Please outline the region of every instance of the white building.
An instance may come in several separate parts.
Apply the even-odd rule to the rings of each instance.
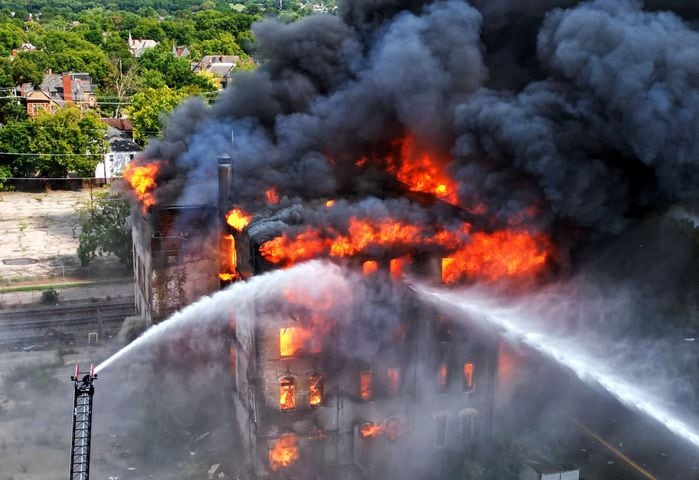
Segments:
[[[109,149],[104,155],[103,160],[97,164],[95,172],[95,177],[99,179],[106,180],[116,177],[121,177],[125,167],[137,154],[141,152],[141,148],[132,139],[128,133],[111,126],[109,126],[107,135],[109,144]]]

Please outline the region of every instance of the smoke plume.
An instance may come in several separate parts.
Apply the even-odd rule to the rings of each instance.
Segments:
[[[697,201],[699,144],[698,34],[690,24],[697,13],[679,3],[668,6],[686,17],[631,0],[492,2],[390,0],[342,2],[338,16],[315,15],[289,25],[266,19],[253,27],[261,66],[253,73],[241,73],[211,107],[193,99],[171,115],[164,138],[151,141],[142,162],[161,162],[155,193],[158,205],[215,202],[216,157],[223,152],[233,156],[233,201],[267,221],[270,236],[317,217],[313,201],[339,197],[351,202],[344,215],[364,204],[382,202],[387,218],[405,219],[405,203],[388,200],[397,185],[385,159],[395,157],[400,139],[413,138],[417,149],[433,153],[446,174],[457,182],[456,205],[471,213],[478,212],[477,218],[451,210],[436,213],[421,202],[406,199],[411,214],[446,223],[468,221],[487,229],[510,224],[550,233],[556,240],[563,259],[569,249],[620,232],[640,218],[676,203]],[[264,193],[273,188],[280,200],[276,205],[266,204]]]

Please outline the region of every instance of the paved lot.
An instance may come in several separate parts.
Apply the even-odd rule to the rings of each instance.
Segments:
[[[97,258],[89,268],[82,268],[76,254],[79,231],[79,218],[76,208],[80,203],[89,204],[91,193],[88,189],[83,191],[53,191],[44,193],[0,192],[0,230],[2,234],[0,245],[0,286],[9,286],[21,282],[68,278],[92,278],[112,275],[120,269],[117,258]]]

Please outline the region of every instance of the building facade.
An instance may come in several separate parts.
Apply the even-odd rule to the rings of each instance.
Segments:
[[[438,478],[451,456],[477,452],[492,431],[498,358],[498,341],[496,333],[463,321],[455,322],[418,300],[408,286],[397,283],[402,290],[400,322],[370,356],[342,355],[325,344],[322,336],[304,330],[299,319],[275,311],[255,312],[231,320],[232,335],[230,348],[234,389],[232,397],[242,442],[256,478],[370,479],[377,478]],[[137,309],[149,322],[155,323],[200,297],[227,285],[278,268],[266,262],[258,252],[262,240],[256,233],[256,219],[245,228],[236,229],[226,224],[225,214],[231,208],[231,159],[219,159],[219,194],[217,206],[160,207],[151,213],[134,215],[134,269]],[[370,282],[391,282],[393,263],[389,252],[379,258],[352,258],[345,265],[366,273]],[[436,285],[441,282],[441,258],[417,252],[414,272]],[[214,224],[215,239],[203,235],[192,242],[198,231],[211,233]],[[353,336],[345,331],[335,335]]]

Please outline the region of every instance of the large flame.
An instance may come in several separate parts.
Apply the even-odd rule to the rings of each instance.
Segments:
[[[464,280],[481,280],[489,282],[505,279],[529,279],[541,271],[554,250],[549,239],[544,234],[512,229],[491,232],[471,232],[471,225],[465,223],[458,229],[443,228],[435,232],[425,227],[387,219],[378,221],[351,217],[346,234],[330,228],[322,229],[307,227],[294,238],[286,233],[262,244],[260,252],[264,258],[272,263],[288,266],[320,256],[347,257],[363,254],[376,247],[399,250],[418,250],[427,246],[438,246],[446,252],[442,262],[442,281],[446,284],[452,284]],[[391,261],[391,273],[396,277],[400,276],[407,261]],[[376,263],[365,263],[364,268],[365,273],[373,273]]]
[[[296,435],[292,433],[288,433],[280,436],[275,442],[273,447],[269,451],[269,464],[272,471],[276,471],[282,468],[289,466],[299,459],[299,455],[298,440]]]
[[[317,353],[321,351],[321,345],[319,335],[315,334],[312,329],[303,328],[299,326],[284,327],[279,330],[280,346],[280,357],[292,357],[305,350],[311,353]]]
[[[436,155],[424,152],[417,148],[415,138],[409,135],[399,141],[399,147],[400,154],[398,158],[391,157],[387,159],[388,171],[395,174],[396,178],[407,185],[413,191],[431,194],[447,202],[455,205],[458,203],[457,184],[444,171],[444,165],[447,161],[437,159]]]
[[[490,233],[480,232],[474,233],[464,247],[454,252],[442,261],[442,281],[446,284],[453,284],[465,278],[477,278],[491,282],[506,278],[531,278],[541,271],[548,259],[553,248],[548,238],[542,234],[532,234],[526,231],[503,230]]]
[[[221,263],[222,267],[219,276],[220,280],[225,281],[232,281],[238,278],[237,267],[237,255],[234,235],[225,235],[221,237],[220,246]]]
[[[252,218],[252,215],[248,215],[240,209],[236,208],[230,211],[226,216],[226,220],[227,224],[236,230],[240,232],[248,225]]]
[[[141,205],[141,211],[145,214],[151,206],[155,204],[155,200],[153,193],[157,185],[155,179],[158,173],[160,166],[158,162],[149,163],[144,165],[137,165],[132,162],[126,165],[123,174],[124,177],[131,187]]]
[[[295,399],[296,388],[295,383],[295,379],[292,377],[286,377],[281,380],[280,385],[280,409],[283,411],[293,410],[296,404]]]
[[[329,255],[335,257],[348,257],[363,253],[369,248],[378,246],[390,248],[403,247],[417,248],[421,245],[452,243],[458,245],[463,243],[464,238],[455,238],[462,236],[462,232],[444,232],[439,235],[428,236],[422,226],[399,222],[389,219],[381,221],[373,221],[351,217],[346,235],[331,229],[322,230],[309,227],[294,238],[289,237],[286,233],[263,244],[260,248],[260,253],[269,261],[276,264],[290,265],[322,255]]]

